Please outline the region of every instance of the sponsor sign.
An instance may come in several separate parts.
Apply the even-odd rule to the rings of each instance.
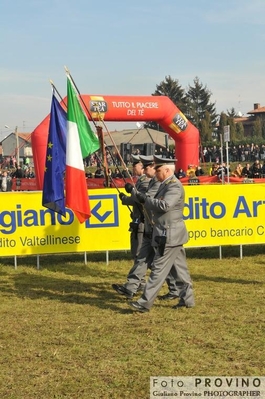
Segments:
[[[257,184],[255,185],[216,185],[196,186],[185,187],[185,194],[184,218],[189,234],[189,238],[188,247],[203,246],[213,246],[234,245],[257,244],[264,243],[265,239],[265,207],[264,184]]]
[[[0,247],[2,256],[9,255],[72,252],[117,250],[129,249],[129,238],[128,227],[130,220],[130,214],[128,208],[118,204],[119,199],[117,195],[117,190],[107,189],[109,190],[93,190],[93,194],[90,195],[91,217],[85,223],[80,224],[71,209],[67,209],[65,217],[41,206],[42,192],[12,193],[5,193],[1,194],[6,201],[1,201],[0,210]]]
[[[66,216],[64,217],[42,206],[42,192],[19,192],[1,193],[2,200],[0,204],[0,244],[1,256],[50,253],[119,250],[130,250],[130,234],[128,230],[130,220],[130,209],[122,205],[116,189],[92,189],[89,194],[92,217],[81,225],[71,210],[67,209]],[[264,184],[247,185],[221,185],[185,186],[185,202],[183,217],[188,230],[189,240],[185,247],[199,247],[233,245],[263,244],[265,240],[265,211]]]

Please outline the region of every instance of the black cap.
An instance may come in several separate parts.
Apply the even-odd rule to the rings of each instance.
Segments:
[[[154,155],[153,157],[155,165],[155,169],[161,166],[166,165],[175,165],[175,163],[177,160],[178,159],[165,158],[161,156],[156,156]]]
[[[142,162],[143,166],[144,167],[148,167],[146,166],[152,165],[154,164],[154,160],[153,156],[149,155],[151,156],[139,155],[140,161]]]
[[[139,155],[137,155],[131,154],[132,161],[133,165],[135,165],[139,163],[141,163],[141,161],[139,157]]]

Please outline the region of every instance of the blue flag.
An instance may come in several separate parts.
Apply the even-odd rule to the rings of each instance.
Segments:
[[[65,168],[66,162],[66,142],[67,120],[67,114],[61,106],[53,93],[51,106],[49,130],[46,155],[45,169],[42,201],[42,205],[60,214],[65,215],[64,181]]]

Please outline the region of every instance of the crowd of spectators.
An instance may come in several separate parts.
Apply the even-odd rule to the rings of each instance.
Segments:
[[[231,170],[230,166],[227,165],[225,161],[223,164],[213,163],[210,169],[209,174],[211,176],[217,176],[221,179],[221,176],[230,176],[240,178],[246,178],[250,179],[265,178],[265,163],[260,162],[259,160],[255,160],[252,164],[248,162],[244,164],[244,166],[240,163],[237,164],[234,169]]]
[[[112,167],[115,166],[123,166],[124,163],[128,167],[131,163],[131,155],[143,155],[139,148],[138,148],[131,152],[126,152],[126,154],[121,154],[116,150],[111,151],[107,146],[105,150],[106,152],[106,158],[108,166]],[[99,151],[98,151],[84,159],[84,163],[85,167],[98,167],[102,165],[101,161],[102,157]],[[160,155],[166,158],[175,158],[174,150],[167,150],[161,147],[156,151],[156,155],[160,156]],[[123,156],[123,161],[121,161],[121,156]]]
[[[180,180],[186,177],[193,178],[203,176],[217,176],[219,181],[221,181],[223,177],[228,176],[240,178],[246,178],[250,179],[265,178],[265,163],[263,163],[259,160],[255,160],[253,163],[247,162],[243,164],[239,162],[233,168],[225,162],[221,163],[217,162],[212,163],[208,171],[200,166],[189,165],[185,172],[181,167],[176,173],[176,175]]]
[[[251,145],[243,145],[233,146],[229,148],[229,166],[227,165],[225,148],[221,153],[221,148],[216,146],[210,147],[204,147],[201,157],[200,162],[201,165],[188,165],[186,169],[179,169],[175,174],[180,180],[186,177],[193,178],[204,176],[217,176],[220,181],[224,176],[228,176],[242,178],[265,178],[265,164],[260,160],[265,159],[265,145],[258,146],[252,143]],[[86,173],[87,177],[99,178],[104,178],[104,170],[100,162],[100,157],[99,152],[91,156],[85,161]],[[106,152],[108,164],[108,175],[112,178],[124,178],[128,177],[128,172],[131,173],[129,169],[120,168],[120,164],[118,163],[114,164],[114,160],[113,155],[111,156],[109,151]],[[174,153],[170,152],[164,153],[161,148],[159,155],[174,159]],[[131,154],[129,154],[128,162],[125,162],[126,167],[130,167],[131,163]],[[141,153],[139,149],[138,149],[133,152],[134,155],[140,155]],[[91,165],[97,168],[93,174],[90,169]],[[235,167],[231,167],[230,165],[237,163]],[[206,166],[206,164],[211,164],[211,166]],[[223,157],[223,163],[220,161]],[[115,168],[115,170],[113,166],[119,166]]]
[[[253,162],[256,160],[265,160],[265,144],[259,145],[253,143],[249,144],[244,145],[244,144],[229,146],[228,149],[229,163],[239,162]],[[210,147],[204,147],[200,155],[200,159],[201,163],[205,163],[220,162],[221,160],[221,147],[215,146]],[[223,160],[226,161],[226,150],[227,149],[223,148]]]
[[[198,165],[188,165],[186,170],[182,169],[176,170],[176,175],[180,180],[186,177],[192,178],[202,176],[217,176],[219,180],[228,175],[233,177],[244,178],[265,178],[265,154],[265,144],[259,145],[253,144],[242,144],[235,146],[230,146],[228,150],[229,164],[237,162],[236,166],[231,171],[231,167],[227,165],[226,157],[227,153],[225,149],[221,152],[221,147],[216,146],[204,147],[200,155],[200,162],[202,166]],[[0,168],[0,191],[12,191],[12,179],[35,178],[34,170],[29,164],[29,158],[24,157],[22,165],[17,167],[16,158],[13,156],[2,158]],[[131,164],[131,155],[130,153],[123,164],[120,159],[120,154],[114,152],[113,154],[107,147],[106,152],[106,157],[108,165],[108,176],[111,178],[126,178],[130,176],[131,172],[129,168]],[[100,152],[97,152],[84,159],[84,164],[87,178],[105,178],[104,171],[102,164]],[[174,152],[170,151],[164,152],[167,150],[161,148],[156,154],[170,158],[174,158]],[[140,155],[141,151],[137,149],[132,153],[135,155]],[[209,170],[203,165],[211,163]],[[96,169],[93,173],[91,168]]]
[[[16,181],[16,186],[20,186],[20,180],[24,178],[31,179],[35,178],[35,174],[33,168],[30,166],[24,165],[24,167],[19,166],[15,168],[9,168],[5,166],[3,168],[1,165],[0,174],[0,192],[5,192],[12,191],[13,180],[15,179]]]

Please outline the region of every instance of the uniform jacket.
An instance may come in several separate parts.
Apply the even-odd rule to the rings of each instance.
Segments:
[[[153,227],[152,244],[153,246],[157,246],[155,239],[156,236],[161,236],[166,235],[166,245],[171,247],[181,245],[188,241],[188,234],[183,218],[183,212],[185,195],[183,187],[180,181],[173,175],[161,183],[160,187],[153,198],[147,196],[145,207],[149,209],[152,213],[152,218],[154,223]]]
[[[136,220],[143,222],[144,218],[144,216],[142,208],[142,204],[141,204],[137,201],[136,201],[135,197],[131,195],[132,196],[127,196],[123,197],[122,202],[123,205],[128,205],[132,206],[132,214],[131,216],[134,222]],[[141,175],[137,180],[135,184],[135,188],[140,192],[142,193],[146,193],[150,179],[145,175]]]
[[[152,233],[153,225],[153,215],[149,207],[144,204],[144,212],[145,216],[144,223],[144,231],[149,234]],[[150,198],[154,198],[155,194],[157,193],[158,189],[161,184],[161,182],[157,180],[156,176],[154,176],[154,177],[150,179],[146,193]],[[137,191],[133,189],[132,196],[137,203],[138,201],[136,195]]]

